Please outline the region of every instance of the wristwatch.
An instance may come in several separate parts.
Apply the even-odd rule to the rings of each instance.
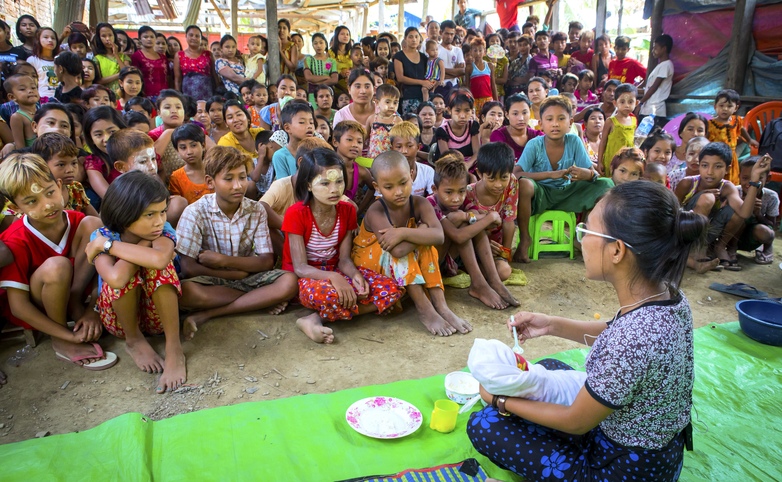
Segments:
[[[762,183],[760,182],[751,182],[750,180],[749,185],[749,186],[754,187],[758,188],[756,189],[761,189],[762,187]]]
[[[475,214],[473,212],[469,212],[469,224],[471,225],[477,222],[477,218]]]
[[[112,239],[108,239],[104,242],[103,247],[103,253],[108,254],[112,246],[114,241]]]
[[[511,415],[511,413],[506,410],[506,404],[507,398],[504,396],[499,396],[497,399],[497,407],[498,413],[502,416],[506,417]]]

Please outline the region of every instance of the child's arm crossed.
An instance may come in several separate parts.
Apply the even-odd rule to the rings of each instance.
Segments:
[[[172,239],[162,236],[151,242],[143,241],[138,244],[115,241],[112,245],[109,256],[100,256],[103,251],[103,244],[109,239],[99,234],[88,245],[86,249],[88,258],[94,261],[96,269],[105,282],[114,289],[120,289],[128,283],[139,267],[160,270],[164,270],[173,259],[175,254],[174,250],[175,245]]]
[[[294,269],[294,273],[300,278],[306,278],[320,280],[328,280],[338,293],[339,301],[344,308],[352,308],[356,303],[356,293],[344,277],[338,272],[321,270],[308,264],[304,237],[297,234],[287,233],[287,242],[289,243],[291,259]],[[355,275],[363,278],[352,263],[349,250],[353,249],[351,236],[346,236],[340,246],[340,257],[339,266],[342,271],[356,282]],[[348,262],[352,265],[352,270],[347,266]],[[347,271],[342,270],[347,267]]]
[[[442,228],[446,237],[456,243],[461,244],[473,238],[480,232],[491,228],[498,225],[502,222],[498,213],[494,211],[490,211],[484,215],[472,213],[478,219],[472,224],[468,224],[471,217],[469,212],[461,211],[457,211],[448,214],[441,221]]]
[[[429,202],[419,196],[413,196],[415,211],[419,212],[421,221],[426,227],[419,226],[415,228],[393,228],[385,217],[380,218],[385,223],[375,227],[378,241],[384,249],[397,258],[405,256],[414,250],[418,246],[438,246],[444,243],[444,236],[442,227],[437,218],[433,208]]]

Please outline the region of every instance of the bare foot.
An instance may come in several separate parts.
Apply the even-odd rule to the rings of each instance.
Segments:
[[[167,352],[166,355],[164,370],[158,381],[158,385],[156,391],[159,395],[168,391],[173,391],[181,387],[185,382],[187,378],[186,365],[186,360],[180,346],[178,353],[173,352]]]
[[[202,313],[197,312],[189,315],[183,320],[182,335],[185,340],[192,340],[195,334],[198,330],[198,325],[205,322],[210,319]]]
[[[0,387],[1,387],[7,383],[7,378],[5,373],[4,372],[0,370]]]
[[[419,319],[424,325],[433,335],[444,336],[450,336],[456,332],[455,328],[435,310],[432,309],[431,314],[427,313],[419,313]]]
[[[289,302],[285,301],[276,305],[270,309],[269,314],[273,315],[277,315],[283,313],[287,307]]]
[[[697,260],[693,258],[688,258],[687,262],[687,266],[695,271],[699,274],[703,274],[715,269],[720,265],[720,260],[716,258],[709,260],[705,259],[707,258]]]
[[[333,329],[323,326],[321,317],[317,313],[313,313],[307,316],[297,319],[296,324],[299,329],[315,342],[329,344],[333,343],[334,340]]]
[[[131,356],[138,367],[143,371],[147,373],[159,373],[163,372],[163,365],[164,361],[154,350],[146,339],[142,337],[138,340],[126,340],[126,350]]]
[[[60,354],[70,359],[94,355],[94,358],[87,358],[71,362],[80,366],[87,364],[89,364],[102,359],[98,354],[94,346],[90,343],[72,343],[58,338],[52,337],[52,346],[55,352]]]
[[[468,294],[471,296],[479,300],[488,307],[493,309],[500,310],[507,308],[507,303],[502,299],[498,293],[487,284],[480,286],[475,286],[474,284],[469,287]]]
[[[520,306],[520,302],[513,296],[504,284],[500,282],[496,286],[489,284],[492,288],[508,305],[516,307]]]
[[[513,256],[513,262],[522,263],[530,263],[529,253],[529,249],[532,241],[530,236],[525,236],[520,238],[520,242]]]
[[[438,311],[443,318],[456,330],[463,334],[471,332],[473,328],[471,324],[454,314],[449,308],[445,308]]]

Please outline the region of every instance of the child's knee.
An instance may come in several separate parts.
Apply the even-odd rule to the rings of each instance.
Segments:
[[[500,280],[503,281],[507,280],[510,276],[512,272],[512,269],[508,262],[502,261],[498,261],[495,263]]]
[[[44,283],[66,283],[70,285],[73,273],[73,267],[69,258],[62,256],[55,256],[47,259],[35,272]]]
[[[169,202],[167,214],[167,219],[170,224],[175,227],[184,210],[188,204],[186,199],[180,196],[171,196]]]
[[[295,297],[299,290],[298,278],[295,273],[287,272],[281,276],[273,283],[275,287],[279,289],[281,294],[285,295],[288,298]]]
[[[704,193],[699,196],[696,202],[696,208],[702,212],[707,212],[711,210],[716,202],[716,198],[714,194],[710,193]]]
[[[522,178],[518,180],[519,184],[519,198],[525,197],[532,198],[534,194],[534,182],[531,180],[526,178]]]
[[[775,234],[773,230],[768,225],[759,224],[754,227],[753,231],[753,235],[757,240],[763,244],[767,244],[773,242],[775,238]]]

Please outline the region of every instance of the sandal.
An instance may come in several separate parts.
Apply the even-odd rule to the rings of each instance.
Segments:
[[[744,283],[737,283],[729,285],[718,283],[712,283],[709,288],[716,291],[750,299],[768,299],[768,294],[759,290],[754,287]]]
[[[737,272],[742,270],[742,267],[738,264],[738,260],[732,260],[720,259],[720,264],[726,271],[730,271]]]
[[[754,259],[756,264],[763,265],[768,265],[773,263],[773,254],[766,254],[760,250],[756,250]]]

